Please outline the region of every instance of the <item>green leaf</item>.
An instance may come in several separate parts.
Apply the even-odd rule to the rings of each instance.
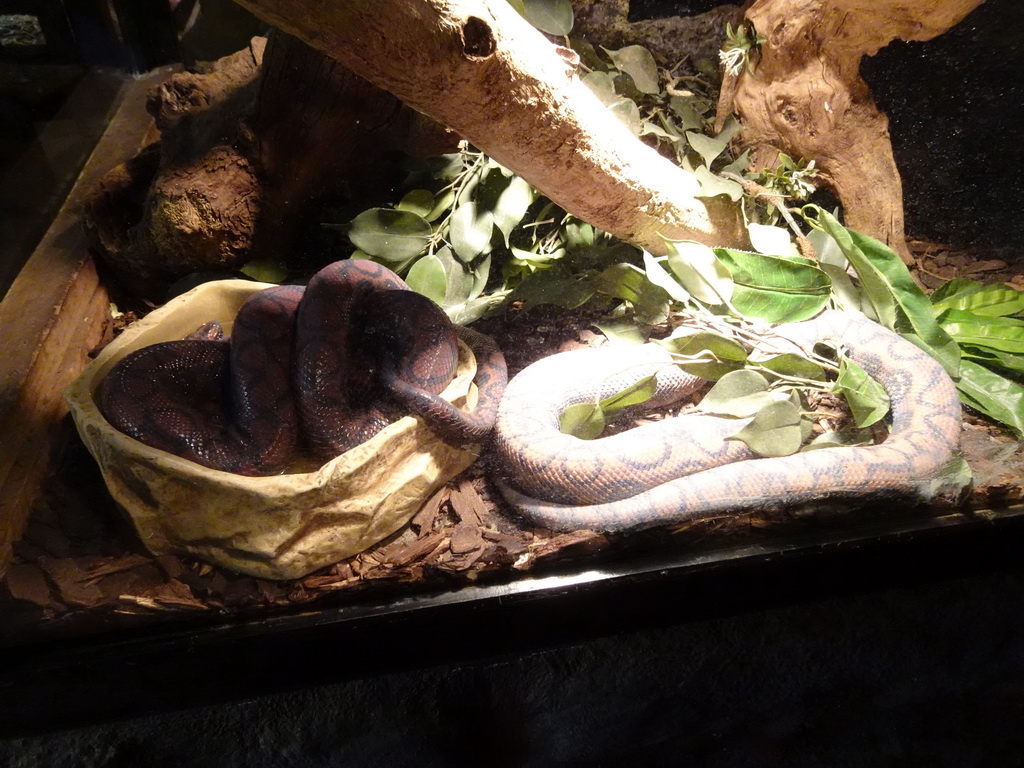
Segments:
[[[434,208],[435,202],[434,196],[430,191],[423,189],[414,189],[405,194],[401,200],[396,206],[396,209],[417,214],[425,219],[430,215]]]
[[[452,182],[465,170],[465,155],[461,152],[455,152],[423,159],[417,162],[423,166],[427,175],[434,180],[445,182]]]
[[[585,440],[595,439],[600,436],[607,424],[607,420],[604,413],[599,404],[591,402],[570,405],[565,408],[560,416],[559,426],[561,432]]]
[[[555,269],[533,273],[526,277],[514,291],[513,296],[522,301],[525,309],[544,304],[550,304],[573,310],[582,305],[594,295],[594,289],[587,280],[574,279]]]
[[[608,105],[609,110],[637,137],[641,134],[643,127],[643,121],[641,117],[639,108],[635,102],[628,98],[622,98]]]
[[[958,279],[946,284],[960,283],[961,289],[940,294],[937,292],[931,296],[933,311],[938,315],[947,310],[960,310],[972,312],[977,315],[990,317],[1016,315],[1024,312],[1024,293],[1002,284],[985,285],[968,280]]]
[[[570,47],[580,56],[581,64],[582,71],[603,70],[607,65],[606,61],[601,57],[592,43],[588,40],[577,35],[570,36]]]
[[[934,307],[940,303],[951,297],[955,294],[960,294],[966,296],[985,287],[983,283],[967,278],[954,278],[939,286],[932,294],[930,298]],[[936,315],[943,309],[951,308],[947,306],[940,309],[936,309]],[[957,307],[963,309],[966,307]]]
[[[694,131],[687,131],[685,135],[690,145],[704,160],[704,164],[709,168],[714,160],[725,150],[728,145],[728,141],[717,138],[709,137],[701,133]]]
[[[612,265],[588,279],[595,291],[630,302],[637,316],[637,320],[643,324],[652,325],[667,319],[669,304],[669,297],[666,291],[649,280],[643,271],[631,264],[621,263]]]
[[[535,253],[513,247],[509,249],[512,256],[510,263],[519,266],[526,266],[533,270],[546,268],[552,263],[557,261],[565,256],[565,250],[560,248],[550,252]]]
[[[704,119],[702,114],[693,100],[679,95],[672,95],[669,101],[669,105],[671,109],[679,119],[680,123],[684,130],[700,130],[704,125]]]
[[[800,255],[793,241],[789,230],[782,227],[752,223],[747,225],[751,244],[757,252],[765,255],[782,256],[787,257],[792,256],[799,257]]]
[[[581,78],[582,82],[593,92],[602,103],[608,106],[620,100],[621,97],[615,89],[614,79],[612,75],[603,71],[595,70],[588,73]]]
[[[864,293],[870,303],[879,322],[889,329],[895,329],[897,321],[897,305],[895,296],[883,269],[861,252],[852,236],[852,232],[844,227],[829,213],[815,206],[806,206],[804,215],[810,223],[819,227],[833,239],[845,257],[857,272]],[[809,212],[815,215],[808,216]]]
[[[599,436],[605,427],[626,409],[650,400],[658,387],[655,375],[649,375],[629,385],[622,390],[596,403],[581,403],[568,406],[564,409],[560,417],[560,429],[563,433],[573,435],[581,439],[593,439]]]
[[[240,272],[256,281],[279,284],[288,278],[288,269],[282,260],[274,258],[260,258],[249,262],[240,268]]]
[[[421,215],[408,211],[401,211],[389,208],[372,208],[361,213],[352,220],[349,227],[348,236],[354,245],[369,255],[391,263],[402,262],[419,255],[425,249],[431,234],[431,226]]]
[[[511,232],[520,224],[527,211],[536,198],[536,194],[531,185],[519,176],[512,176],[509,181],[508,185],[500,194],[495,202],[493,209],[494,224],[502,233],[506,245],[508,245]]]
[[[567,248],[573,249],[594,246],[596,242],[596,233],[593,226],[585,222],[570,218],[564,225],[563,231]]]
[[[734,202],[738,202],[743,196],[743,188],[738,182],[720,177],[714,174],[703,165],[694,170],[694,175],[699,184],[699,192],[694,196],[708,198],[725,195]]]
[[[444,266],[439,258],[435,255],[426,255],[415,262],[405,277],[406,282],[412,290],[425,296],[439,305],[444,303],[446,295],[447,279]]]
[[[881,242],[843,227],[833,216],[818,206],[807,206],[804,210],[805,218],[815,226],[819,226],[833,238],[856,271],[879,322],[907,338],[936,359],[952,377],[958,376],[959,352],[957,344],[937,323],[928,297],[922,292],[897,254]]]
[[[667,272],[658,259],[645,250],[642,257],[647,277],[651,282],[665,290],[673,300],[682,303],[689,301],[690,296],[680,283]]]
[[[608,419],[613,419],[620,413],[628,408],[644,403],[651,399],[657,390],[656,376],[652,374],[644,377],[632,383],[619,392],[601,400],[600,404]]]
[[[660,139],[671,142],[676,142],[678,137],[674,135],[660,126],[646,119],[642,124],[641,135],[652,135]]]
[[[603,49],[611,60],[615,68],[631,77],[636,87],[641,93],[650,94],[656,94],[660,92],[660,87],[657,69],[657,65],[653,56],[647,49],[639,45],[632,45],[616,50]]]
[[[710,305],[719,305],[730,301],[734,288],[734,283],[729,270],[718,258],[714,250],[705,245],[691,241],[668,241],[667,246],[667,262],[672,272],[689,294],[698,300]]]
[[[735,115],[731,114],[726,118],[721,131],[717,134],[716,139],[728,143],[738,133],[744,129],[741,122],[737,119]]]
[[[534,27],[543,32],[551,35],[562,36],[568,35],[572,30],[574,19],[573,7],[570,0],[522,0],[525,18]]]
[[[735,417],[746,417],[753,416],[770,403],[789,400],[789,394],[781,390],[769,391],[767,379],[757,372],[747,369],[741,369],[728,373],[720,379],[700,402],[700,409],[708,414]]]
[[[964,343],[960,345],[963,357],[974,360],[996,371],[1002,370],[1018,374],[1024,374],[1024,356]]]
[[[769,388],[769,384],[766,378],[757,372],[746,369],[740,369],[724,374],[705,396],[701,402],[701,409],[719,413],[723,413],[720,409],[733,399],[742,398],[754,394],[766,392]]]
[[[636,323],[631,320],[622,320],[616,321],[608,320],[593,323],[608,340],[612,345],[629,346],[634,346],[646,343],[647,340]]]
[[[942,328],[961,344],[968,344],[1000,351],[1018,354],[1024,353],[1024,321],[1006,317],[981,315],[971,312],[951,309],[944,312],[939,319]]]
[[[745,316],[774,323],[799,321],[813,317],[825,307],[831,293],[831,279],[812,262],[801,257],[787,258],[722,248],[713,249],[719,260],[727,267],[735,284],[732,300],[734,308]]]
[[[822,367],[802,356],[794,353],[784,353],[755,363],[756,365],[782,377],[822,381],[826,380],[826,373]]]
[[[639,108],[633,100],[620,94],[616,88],[613,76],[607,72],[599,71],[591,71],[581,79],[607,108],[628,127],[636,135],[640,135],[643,129],[643,121],[640,116]]]
[[[806,236],[815,253],[817,261],[822,268],[827,264],[845,273],[849,266],[849,263],[835,239],[822,229],[813,228]]]
[[[455,202],[456,194],[454,188],[448,188],[439,194],[432,209],[424,218],[429,222],[434,222],[449,210]]]
[[[709,380],[717,381],[729,373],[743,368],[747,360],[747,353],[744,347],[734,339],[710,331],[699,331],[690,333],[674,335],[658,342],[662,346],[674,355],[676,364],[687,373]]]
[[[862,295],[855,285],[844,267],[840,267],[830,263],[822,262],[819,258],[818,267],[827,274],[832,281],[832,289],[831,298],[838,309],[855,313],[862,313],[863,308]]]
[[[442,306],[448,307],[464,303],[473,298],[474,280],[474,274],[471,268],[464,265],[455,257],[450,246],[443,246],[435,255],[444,270],[446,290]]]
[[[848,447],[867,445],[874,443],[869,431],[857,431],[853,432],[843,431],[831,431],[822,433],[801,449],[804,451],[816,450],[823,448]]]
[[[884,417],[889,410],[890,400],[884,388],[868,375],[861,366],[844,356],[840,361],[840,371],[832,390],[845,398],[850,408],[856,425],[862,428],[875,423]]]
[[[1024,439],[1024,386],[1010,380],[971,360],[962,360],[961,365],[961,375],[956,385],[963,402],[983,414],[1010,428],[1018,439]]]
[[[800,409],[787,399],[780,401],[768,403],[754,416],[753,420],[734,435],[728,438],[742,441],[753,451],[759,455],[767,457],[775,457],[791,455],[799,450],[802,442],[802,421]]]
[[[721,169],[721,174],[730,173],[742,175],[749,165],[751,160],[751,154],[752,150],[748,148],[738,157],[733,161]]]
[[[456,255],[459,259],[468,264],[484,252],[489,252],[494,228],[494,214],[488,210],[480,210],[475,201],[469,200],[459,205],[452,213],[449,228],[449,239]]]

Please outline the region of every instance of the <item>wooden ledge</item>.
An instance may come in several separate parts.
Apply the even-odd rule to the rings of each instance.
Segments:
[[[146,90],[175,71],[165,67],[124,84],[119,95],[119,105],[56,217],[0,304],[0,577],[6,572],[12,558],[12,543],[19,537],[48,466],[58,426],[67,412],[62,392],[88,362],[89,352],[100,342],[109,314],[109,299],[88,253],[81,218],[84,203],[105,173],[137,152],[152,122],[144,107]]]

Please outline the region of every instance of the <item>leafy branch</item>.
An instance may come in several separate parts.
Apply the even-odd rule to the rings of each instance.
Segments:
[[[773,405],[771,409],[807,440],[806,401],[809,390],[827,388],[846,398],[859,428],[878,421],[889,409],[884,391],[838,350],[833,361],[791,354],[772,361],[750,359],[750,339],[764,334],[744,323],[785,323],[811,318],[827,306],[863,313],[925,348],[957,379],[964,402],[1024,432],[1024,392],[1017,380],[1024,371],[1024,348],[986,345],[959,311],[949,307],[941,318],[893,252],[880,243],[843,227],[834,215],[806,202],[815,189],[815,164],[783,155],[772,169],[749,173],[747,155],[734,156],[730,141],[742,127],[732,118],[713,136],[714,100],[702,75],[657,66],[651,54],[640,46],[600,50],[574,39],[585,83],[636,135],[695,174],[703,197],[723,195],[742,204],[753,251],[711,247],[691,242],[669,243],[667,256],[656,257],[621,242],[570,215],[532,189],[525,181],[469,146],[435,161],[429,172],[411,176],[416,182],[392,208],[374,208],[357,215],[346,228],[357,257],[378,259],[405,276],[413,288],[437,300],[457,322],[468,323],[514,299],[527,308],[544,302],[572,308],[588,303],[605,307],[611,316],[648,329],[681,308],[691,315],[728,323],[731,334],[705,330],[676,343],[681,367],[718,380],[740,369],[764,377],[768,390],[800,399],[800,417],[793,424],[793,411]],[[729,33],[748,66],[764,38],[743,27]],[[1008,315],[1001,332],[1016,339],[1024,322]],[[640,385],[615,402],[633,402],[647,390]],[[991,376],[1001,381],[1001,408],[993,401]],[[622,410],[613,402],[596,408],[606,414]],[[584,432],[592,432],[601,418],[587,417]],[[779,426],[769,418],[766,429]]]

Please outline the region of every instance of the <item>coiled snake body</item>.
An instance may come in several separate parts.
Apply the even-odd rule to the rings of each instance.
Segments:
[[[160,343],[138,350],[122,359],[105,378],[100,393],[100,408],[111,425],[148,445],[216,469],[247,475],[267,475],[281,470],[304,446],[314,458],[326,461],[369,439],[396,417],[410,412],[421,417],[446,440],[457,443],[480,442],[489,434],[506,381],[504,357],[490,339],[469,329],[455,327],[434,303],[413,291],[392,271],[369,261],[353,260],[334,263],[317,273],[306,287],[284,286],[262,290],[244,303],[237,314],[230,339],[220,339],[216,330],[200,332],[199,337]],[[464,412],[438,396],[452,380],[457,366],[459,337],[472,348],[477,358],[478,403],[472,412]]]
[[[525,516],[543,527],[559,530],[585,529],[616,531],[678,523],[741,508],[810,502],[831,497],[914,492],[950,460],[959,442],[961,412],[955,387],[939,363],[916,346],[863,317],[829,310],[813,320],[780,327],[777,335],[809,350],[817,342],[834,342],[847,348],[851,357],[884,387],[891,399],[892,427],[888,439],[879,445],[820,449],[779,458],[754,458],[739,441],[723,442],[723,437],[738,430],[737,422],[696,416],[668,419],[588,442],[560,433],[559,416],[566,406],[612,395],[631,382],[656,372],[658,387],[651,404],[668,404],[694,387],[693,378],[681,373],[660,345],[586,349],[557,354],[529,366],[509,382],[496,422],[493,443],[498,469],[497,485],[507,500]]]

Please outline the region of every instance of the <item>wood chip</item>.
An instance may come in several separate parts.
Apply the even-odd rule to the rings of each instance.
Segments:
[[[401,567],[420,559],[426,556],[447,540],[446,530],[439,530],[431,532],[408,544],[404,544],[386,553],[386,559],[392,567]]]
[[[6,575],[6,587],[13,598],[28,601],[45,608],[55,603],[46,575],[40,567],[33,563],[16,563],[11,565]]]
[[[458,517],[467,524],[479,527],[482,521],[489,514],[489,506],[481,496],[471,480],[467,479],[451,492],[451,499],[453,507]]]
[[[145,595],[123,594],[117,598],[121,602],[157,611],[180,610],[188,610],[203,611],[208,610],[208,606],[195,598],[188,586],[179,581],[172,581]]]
[[[550,538],[538,540],[530,547],[530,551],[539,559],[563,553],[563,551],[571,547],[579,547],[583,545],[593,545],[602,543],[607,540],[606,536],[590,530],[582,530],[558,534]]]
[[[501,531],[484,528],[481,533],[484,539],[493,543],[512,555],[517,555],[526,550],[529,544],[529,538],[525,533],[521,536],[511,535]]]
[[[483,541],[479,527],[475,525],[463,524],[458,526],[451,537],[450,548],[451,552],[456,555],[461,555],[472,551],[481,549],[483,545]]]
[[[82,607],[89,607],[102,601],[104,597],[102,591],[93,583],[89,581],[87,572],[80,568],[74,560],[67,558],[56,558],[44,557],[39,560],[38,564],[46,573],[56,588],[61,600],[66,603]]]
[[[451,491],[450,487],[444,486],[428,499],[412,519],[410,523],[416,530],[420,531],[429,530],[433,525],[433,521],[438,515],[442,506],[449,502]]]
[[[185,573],[190,573],[181,559],[174,555],[166,554],[155,558],[157,564],[170,579],[180,579]]]
[[[152,564],[152,558],[140,555],[130,555],[124,557],[113,559],[104,564],[93,567],[86,570],[86,580],[93,582],[107,575],[129,570],[141,566]]]
[[[990,259],[966,265],[962,270],[962,275],[971,275],[1004,269],[1008,266],[1005,261],[997,259]]]

